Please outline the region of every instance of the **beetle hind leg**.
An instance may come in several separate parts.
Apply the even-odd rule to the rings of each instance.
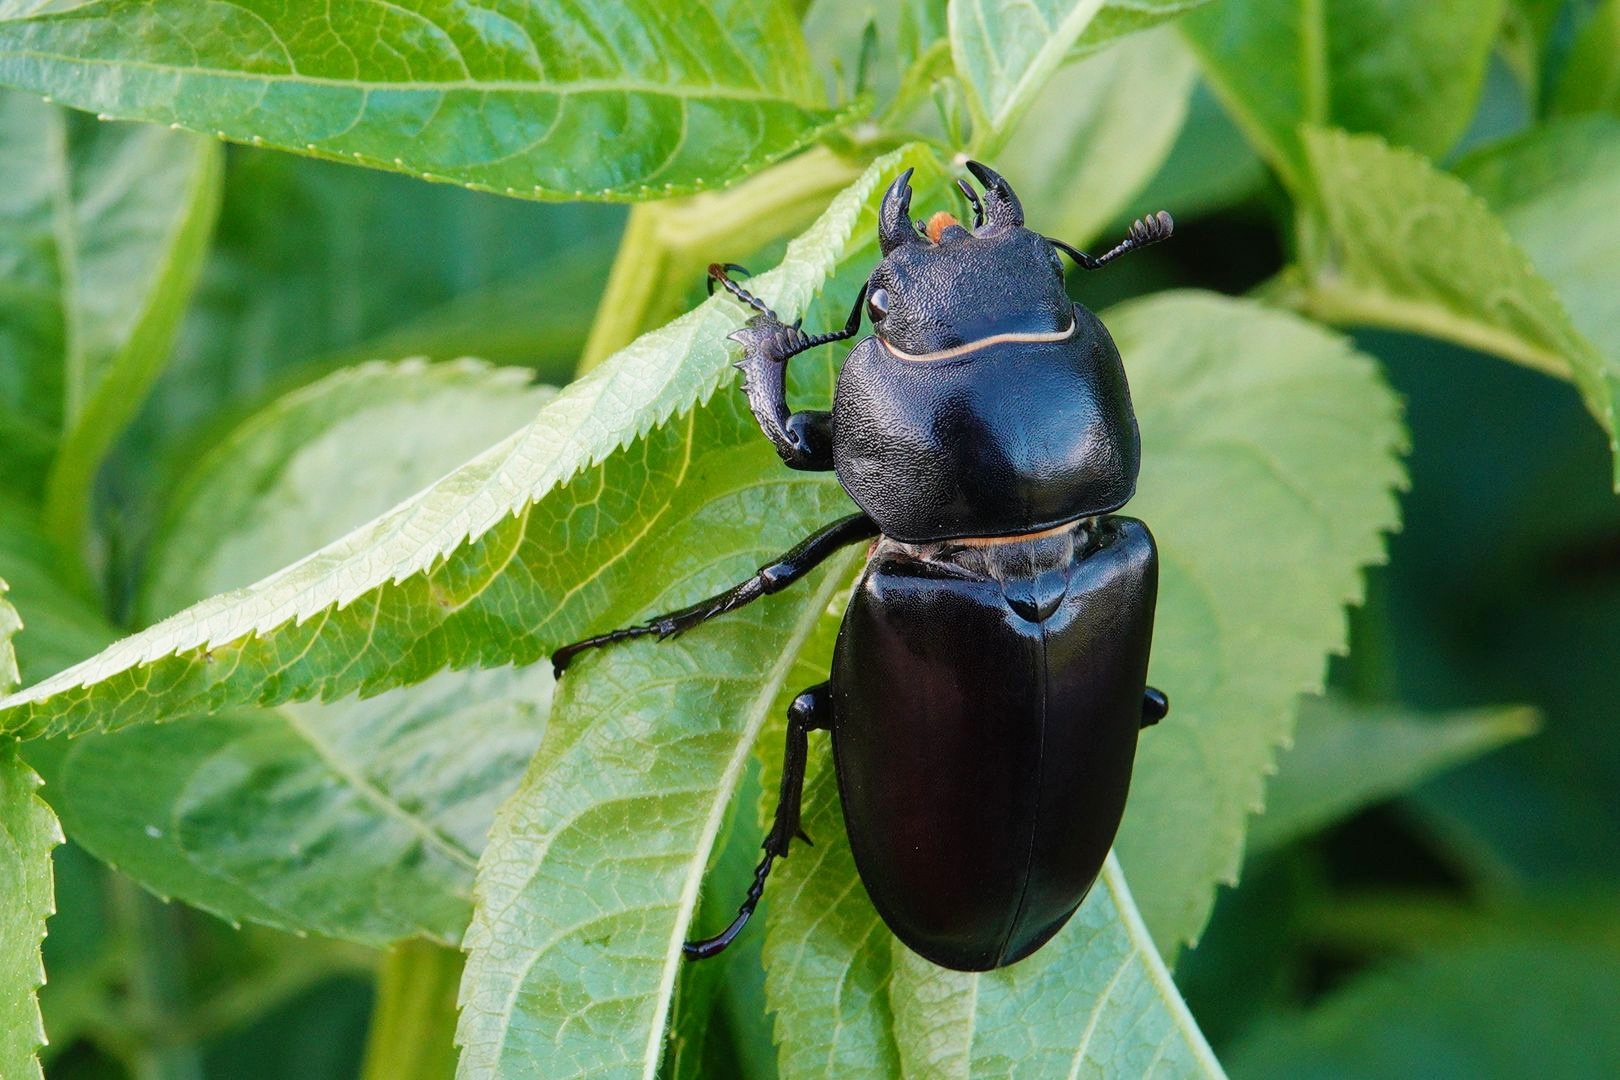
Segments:
[[[750,919],[763,894],[765,883],[775,859],[787,856],[791,842],[796,838],[809,842],[801,828],[802,793],[808,756],[808,732],[831,727],[831,683],[823,682],[800,693],[789,706],[787,733],[781,787],[772,825],[763,842],[764,856],[756,868],[753,880],[735,917],[725,930],[713,937],[684,943],[682,952],[690,960],[706,959],[717,955],[730,945]]]
[[[1170,708],[1168,697],[1162,690],[1149,686],[1145,690],[1143,700],[1141,725],[1143,729],[1157,724],[1167,716]]]

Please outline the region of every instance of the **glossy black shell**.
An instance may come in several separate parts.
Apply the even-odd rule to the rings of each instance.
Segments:
[[[1114,342],[1095,314],[1075,303],[1073,335],[1059,341],[994,343],[947,359],[919,360],[900,357],[874,334],[853,348],[840,373],[833,409],[833,459],[839,481],[888,537],[915,543],[963,537],[1020,535],[1117,509],[1133,495],[1140,462],[1140,441],[1122,363]]]
[[[869,561],[842,624],[833,665],[832,743],[849,841],[866,891],[887,925],[907,946],[937,964],[960,970],[986,970],[1012,963],[1037,949],[1062,927],[1083,899],[1102,867],[1123,813],[1142,713],[1157,582],[1157,557],[1150,532],[1133,518],[1108,518],[1042,538],[978,548],[915,548],[883,540]]]

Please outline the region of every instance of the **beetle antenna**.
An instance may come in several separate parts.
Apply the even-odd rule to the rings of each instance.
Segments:
[[[969,203],[974,213],[974,227],[979,229],[984,223],[984,207],[981,199],[977,192],[962,178],[958,178],[954,181]]]
[[[1170,214],[1162,210],[1154,214],[1136,221],[1130,226],[1126,239],[1101,256],[1093,257],[1058,239],[1047,237],[1048,242],[1071,257],[1081,269],[1096,270],[1124,254],[1168,239],[1173,233],[1174,222]]]
[[[706,283],[709,295],[713,296],[714,286],[718,283],[736,298],[762,314],[774,315],[768,305],[762,300],[730,279],[728,272],[735,271],[751,276],[745,268],[733,263],[713,263],[708,266]]]
[[[853,337],[859,330],[865,302],[870,285],[869,281],[863,284],[857,295],[845,325],[842,329],[807,337],[803,348],[807,349]]]

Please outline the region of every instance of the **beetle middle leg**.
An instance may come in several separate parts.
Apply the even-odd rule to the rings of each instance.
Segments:
[[[560,676],[578,654],[591,648],[654,634],[661,640],[681,633],[717,616],[734,610],[762,597],[782,590],[802,578],[837,550],[879,534],[876,524],[862,512],[838,520],[816,532],[791,550],[761,568],[749,578],[733,587],[690,606],[652,618],[638,625],[614,630],[564,646],[552,654],[554,674]]]
[[[735,918],[721,933],[713,937],[684,943],[683,952],[688,959],[697,960],[713,957],[729,946],[749,920],[761,899],[766,881],[775,859],[787,856],[791,842],[795,837],[809,841],[800,828],[803,787],[808,756],[808,732],[831,727],[831,691],[829,682],[823,682],[800,693],[790,705],[781,786],[772,826],[761,845],[765,853],[755,870],[754,877]]]

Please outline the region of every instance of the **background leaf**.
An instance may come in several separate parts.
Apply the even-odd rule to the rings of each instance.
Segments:
[[[1620,4],[1613,0],[1601,0],[1590,13],[1588,19],[1571,46],[1550,101],[1550,111],[1555,115],[1570,115],[1599,110],[1615,113],[1620,111]]]
[[[15,743],[0,745],[0,889],[8,899],[0,916],[0,1067],[9,1078],[42,1077],[35,1053],[45,1040],[35,991],[46,979],[39,951],[47,917],[54,911],[50,851],[64,839],[55,817],[35,793],[40,780],[19,758]]]
[[[0,742],[0,894],[7,899],[0,911],[0,1074],[20,1079],[43,1076],[35,1054],[46,1038],[35,994],[46,979],[40,951],[46,920],[54,910],[50,852],[63,838],[55,818],[35,792],[40,780],[18,756],[15,742]],[[11,639],[23,626],[6,596],[7,586],[0,580],[0,690],[15,686],[17,670]]]
[[[1536,731],[1536,713],[1526,708],[1501,708],[1460,711],[1429,717],[1398,708],[1360,705],[1336,695],[1302,699],[1293,745],[1279,757],[1278,772],[1266,785],[1266,810],[1250,824],[1248,841],[1252,850],[1272,849],[1318,829],[1362,807],[1408,790],[1424,778]]]
[[[1500,0],[1246,0],[1215,4],[1188,14],[1179,24],[1203,61],[1205,72],[1251,140],[1295,192],[1302,195],[1311,180],[1297,130],[1301,123],[1381,134],[1390,141],[1436,156],[1450,148],[1466,127],[1475,105],[1504,6]]]
[[[1163,164],[1185,119],[1197,72],[1190,52],[1171,32],[1164,30],[1132,37],[1093,57],[1061,67],[1031,107],[996,160],[996,169],[1016,179],[1016,190],[1031,216],[1032,227],[1076,245],[1088,244],[1123,213],[1131,218],[1158,208],[1135,205],[1131,201]]]
[[[0,269],[6,280],[0,303],[0,432],[16,431],[29,460],[17,471],[8,468],[5,483],[15,492],[36,497],[43,491],[43,469],[50,464],[48,517],[52,531],[71,546],[82,539],[95,470],[166,359],[217,210],[220,149],[205,140],[153,128],[98,124],[21,94],[0,91],[0,143],[9,148],[0,158]]]
[[[981,154],[992,154],[1064,59],[1103,4],[1101,0],[950,0],[947,11],[951,51],[957,73],[965,82],[976,119],[974,137]]]
[[[57,546],[45,532],[37,509],[0,494],[0,575],[12,584],[12,598],[20,608],[29,611],[29,632],[16,643],[18,665],[25,683],[40,680],[105,647],[118,636],[86,594],[60,578],[62,557]]]
[[[549,702],[551,675],[538,665],[520,672],[450,673],[370,699],[247,710],[78,739],[36,759],[50,781],[48,795],[80,844],[153,890],[226,917],[379,945],[417,934],[457,944],[469,918],[472,872],[498,803],[514,786],[539,740]],[[362,523],[525,423],[553,391],[527,386],[527,372],[465,362],[437,365],[361,364],[283,398],[246,421],[205,456],[177,492],[151,568],[145,605],[158,613],[240,586]]]
[[[1532,1075],[1553,1078],[1605,1075],[1620,1065],[1620,1035],[1607,1020],[1620,987],[1620,968],[1613,945],[1578,940],[1508,938],[1437,952],[1363,978],[1286,1027],[1275,1025],[1249,1039],[1233,1056],[1233,1074],[1251,1078],[1285,1077],[1291,1080],[1350,1075],[1372,1079],[1412,1076],[1413,1063],[1420,1061],[1426,1076],[1502,1079]]]
[[[1398,455],[1406,443],[1397,403],[1365,356],[1313,324],[1248,303],[1192,293],[1171,293],[1121,306],[1106,315],[1129,370],[1144,446],[1139,494],[1126,511],[1150,524],[1160,546],[1161,580],[1150,681],[1170,694],[1172,713],[1141,739],[1131,798],[1116,846],[1149,929],[1163,954],[1195,939],[1208,916],[1215,883],[1234,880],[1240,863],[1246,818],[1261,805],[1264,777],[1291,731],[1297,693],[1322,687],[1325,653],[1345,647],[1344,605],[1362,596],[1361,567],[1383,560],[1383,534],[1398,522],[1394,490],[1405,483]],[[1244,493],[1241,500],[1211,504],[1212,491]],[[1257,518],[1268,523],[1262,534],[1251,526]]]
[[[343,160],[535,199],[646,199],[721,185],[804,145],[835,118],[818,100],[798,28],[787,6],[774,0],[659,3],[637,0],[607,8],[525,0],[494,14],[416,0],[388,7],[220,9],[197,0],[95,0],[65,11],[29,4],[0,9],[0,81],[110,116],[177,124],[242,142]]]
[[[1077,54],[1086,55],[1104,48],[1118,38],[1150,29],[1205,4],[1210,0],[1105,0],[1104,4],[1084,30],[1075,47]]]
[[[465,356],[535,368],[544,382],[566,382],[576,367],[624,218],[622,207],[517,201],[289,155],[236,148],[229,154],[217,234],[168,365],[104,470],[100,494],[122,542],[119,589],[134,592],[145,548],[169,495],[199,457],[235,425],[282,394],[348,363],[420,355],[436,361]]]
[[[1305,287],[1296,300],[1306,311],[1331,321],[1374,324],[1430,334],[1482,349],[1574,382],[1615,446],[1614,396],[1620,381],[1620,358],[1607,358],[1577,329],[1557,291],[1533,269],[1525,253],[1474,192],[1407,151],[1391,148],[1375,137],[1314,130],[1305,137],[1317,183],[1324,243],[1307,258]],[[1550,258],[1581,286],[1590,264],[1565,260],[1554,245]],[[1596,298],[1589,317],[1594,326],[1613,301]],[[1551,203],[1538,212],[1545,222]]]
[[[1553,286],[1578,332],[1600,352],[1611,395],[1620,367],[1620,272],[1612,258],[1620,231],[1608,209],[1620,192],[1620,117],[1599,115],[1560,122],[1482,150],[1458,164],[1457,174],[1487,204],[1540,276]],[[1586,394],[1586,379],[1577,365],[1575,380]]]

